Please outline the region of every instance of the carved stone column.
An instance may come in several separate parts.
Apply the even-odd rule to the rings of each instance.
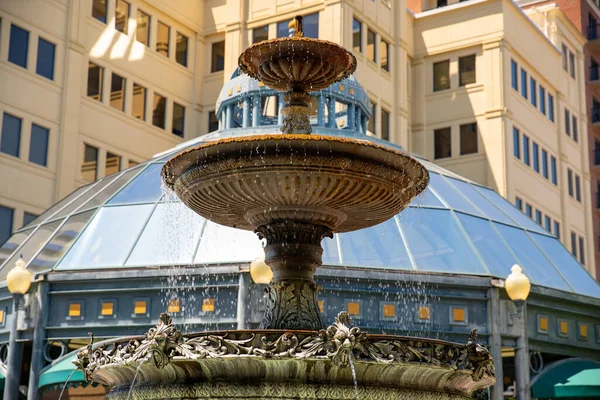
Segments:
[[[311,95],[303,91],[290,91],[284,94],[284,99],[286,106],[281,111],[284,117],[281,129],[282,133],[295,134],[308,134],[312,133],[312,129],[310,125],[310,107]]]
[[[273,272],[273,279],[271,284],[266,290],[268,295],[265,315],[260,327],[264,329],[284,329],[317,330],[324,328],[317,302],[318,287],[313,279],[315,270],[321,265],[323,250],[320,243],[324,237],[333,237],[332,230],[324,226],[301,222],[289,221],[278,221],[257,228],[256,232],[261,239],[266,239],[267,243],[265,250],[265,261],[271,268]]]

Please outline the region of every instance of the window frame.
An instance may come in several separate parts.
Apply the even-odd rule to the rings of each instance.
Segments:
[[[463,87],[470,84],[476,84],[477,80],[476,79],[476,62],[477,58],[475,54],[464,56],[458,58],[458,67],[459,83],[459,87]],[[469,76],[467,75],[472,71],[467,70],[463,70],[467,66],[463,64],[465,64],[467,60],[473,59],[473,68],[472,72],[474,76],[466,82],[465,75]]]
[[[16,158],[20,158],[21,154],[21,147],[23,136],[23,118],[17,117],[16,115],[6,112],[2,112],[2,124],[0,128],[0,153]],[[7,139],[4,139],[5,131],[5,125],[7,120],[7,116],[14,120],[18,122],[18,132],[16,132],[16,154],[9,152],[10,149],[4,150],[5,143],[8,143]]]
[[[434,129],[433,133],[434,139],[434,160],[445,159],[452,157],[452,131],[451,127],[444,127],[442,128]],[[448,150],[447,155],[438,156],[437,151],[438,147],[437,142],[438,144],[438,135],[441,141],[441,135],[447,133],[448,133],[447,143],[441,143],[440,146],[447,145]],[[442,151],[440,147],[440,152]]]
[[[33,122],[31,124],[30,137],[30,141],[28,159],[29,162],[43,167],[47,167],[48,161],[48,153],[50,138],[50,129],[42,126]],[[32,149],[34,145],[34,126],[44,131],[46,135],[45,140],[45,148],[43,160],[43,163],[32,160],[32,155],[33,153]]]
[[[432,64],[433,72],[433,92],[438,92],[451,89],[450,64],[450,59],[439,61]],[[447,84],[442,84],[442,79],[444,75],[440,76],[440,79],[436,79],[437,73],[438,72],[446,73]],[[445,65],[445,71],[440,71],[436,69],[441,67]]]
[[[31,39],[31,31],[21,27],[20,25],[11,22],[9,31],[8,50],[8,62],[14,65],[18,66],[27,70],[29,63],[29,42]],[[16,46],[17,43],[13,43],[13,38],[16,37],[16,33],[22,33],[26,34],[25,38],[25,47],[23,50],[20,46]],[[23,57],[24,66],[19,62]],[[20,32],[14,32],[18,29]]]
[[[36,62],[36,74],[49,80],[54,81],[55,70],[56,48],[56,44],[49,41],[39,35],[38,40],[38,44]],[[50,71],[49,76],[43,73],[45,71],[39,71],[47,65],[39,62],[45,60],[44,56],[40,55],[40,48],[42,43],[45,43],[51,46],[52,50],[52,57]]]

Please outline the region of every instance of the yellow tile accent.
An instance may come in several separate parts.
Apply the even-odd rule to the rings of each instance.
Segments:
[[[418,318],[422,320],[429,320],[430,318],[430,308],[427,306],[419,306],[418,311]]]
[[[113,315],[114,311],[114,303],[112,302],[102,302],[101,311],[101,315],[105,316],[109,316]]]
[[[229,88],[228,92],[228,96],[231,96],[233,92],[233,89],[231,88]]]
[[[135,301],[134,308],[134,314],[146,314],[147,312],[147,302],[143,300],[141,301]]]
[[[568,325],[567,321],[560,321],[560,333],[563,334],[568,334]]]
[[[349,91],[350,95],[354,95],[355,91],[354,88],[350,88]]]
[[[351,315],[360,315],[360,303],[356,302],[349,302],[347,307],[348,309],[348,314]]]
[[[69,303],[69,308],[68,315],[71,317],[77,317],[81,316],[81,304],[79,303],[71,303],[70,305]]]
[[[538,320],[539,325],[539,329],[545,331],[547,331],[548,327],[548,322],[547,317],[539,317],[539,322]]]
[[[241,91],[241,85],[237,85],[236,90],[238,93]]]
[[[317,303],[318,303],[318,307],[320,311],[320,312],[324,312],[324,300],[318,300]]]
[[[173,299],[168,301],[168,312],[173,313],[180,312],[180,300],[178,299]]]
[[[345,86],[342,84],[340,84],[339,87],[340,91],[343,91],[341,92],[345,91]]]
[[[6,310],[2,309],[0,311],[0,324],[3,324],[5,319],[5,311]]]
[[[215,303],[214,298],[206,298],[208,299],[203,299],[202,310],[204,312],[214,312],[215,308]]]
[[[383,307],[383,316],[386,317],[390,318],[391,317],[395,317],[395,305],[393,304],[384,304]]]
[[[456,322],[465,322],[465,312],[464,308],[453,308],[453,321]]]
[[[579,333],[582,338],[587,338],[588,335],[587,330],[587,325],[583,324],[579,326]]]

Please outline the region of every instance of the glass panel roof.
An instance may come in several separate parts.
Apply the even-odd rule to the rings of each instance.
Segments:
[[[434,193],[432,189],[433,185],[430,184],[427,188],[410,203],[410,206],[419,207],[436,207],[443,208],[445,207],[442,203]]]
[[[449,207],[479,216],[483,216],[480,210],[478,210],[462,195],[451,185],[447,179],[435,173],[430,173],[430,184],[436,192],[446,203]]]
[[[208,221],[205,227],[200,244],[194,262],[198,264],[213,263],[225,263],[251,261],[260,255],[263,251],[261,242],[253,232],[226,227]]]
[[[323,248],[322,263],[324,265],[328,265],[333,266],[341,264],[339,256],[338,245],[338,239],[337,235],[334,235],[334,239],[325,237],[322,241],[321,244]]]
[[[47,210],[27,225],[26,227],[34,226],[43,222],[54,215],[60,210],[75,199],[86,192],[91,189],[99,183],[94,181],[94,183],[81,187],[77,189],[73,192],[62,199]]]
[[[0,248],[0,265],[1,267],[4,263],[18,248],[33,231],[33,228],[24,231],[18,232],[12,235]]]
[[[115,196],[107,204],[124,204],[135,203],[156,202],[162,195],[162,190],[160,172],[163,164],[152,164],[147,168],[138,176],[126,186]]]
[[[100,191],[79,209],[83,210],[95,207],[103,204],[109,199],[127,183],[128,183],[133,176],[140,172],[141,168],[139,165],[134,168],[127,170],[116,178],[108,185]]]
[[[58,217],[63,217],[72,213],[78,210],[82,204],[86,203],[87,201],[101,191],[119,176],[115,174],[96,182],[98,183],[73,201],[62,209],[56,215],[52,216],[52,220]]]

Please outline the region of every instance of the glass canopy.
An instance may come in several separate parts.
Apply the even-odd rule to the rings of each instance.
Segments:
[[[221,138],[221,134],[216,132],[193,140],[142,164],[78,189],[45,212],[34,221],[14,234],[0,249],[0,279],[5,279],[6,274],[21,253],[34,274],[63,271],[219,264],[250,262],[262,252],[261,241],[251,232],[238,230],[217,225],[196,215],[171,196],[164,194],[160,180],[160,170],[165,160],[187,147]],[[600,286],[554,236],[535,223],[496,193],[424,160],[420,160],[430,172],[431,184],[406,210],[394,218],[374,227],[324,240],[324,265],[371,269],[406,270],[435,273],[485,276],[506,278],[513,264],[519,263],[534,284],[569,292],[600,298]],[[393,145],[364,135],[364,140]]]

